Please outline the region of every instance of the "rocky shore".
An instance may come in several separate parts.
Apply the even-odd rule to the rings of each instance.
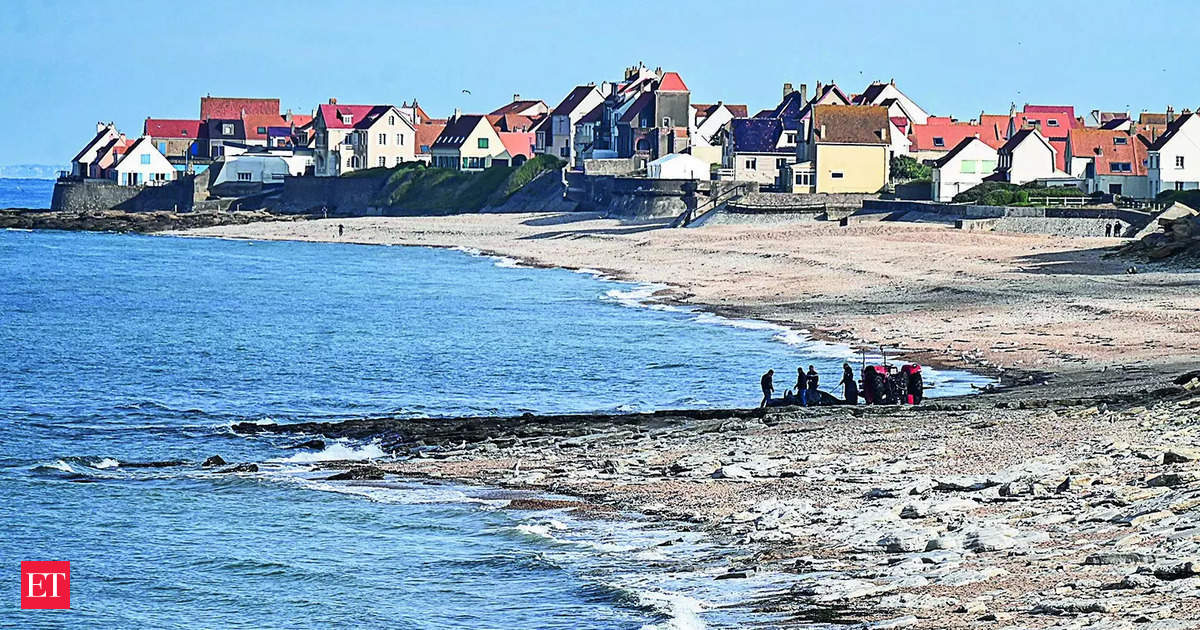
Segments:
[[[238,424],[233,429],[245,435],[264,432],[379,441],[394,459],[326,464],[341,483],[366,483],[391,476],[435,478],[580,497],[581,503],[561,507],[639,512],[705,530],[743,554],[720,579],[741,579],[766,570],[790,575],[790,588],[744,605],[803,623],[854,624],[860,627],[1129,628],[1194,628],[1200,618],[1200,371],[1167,378],[1162,372],[1057,374],[1043,383],[932,403],[919,407],[838,407],[727,411],[681,411],[612,416],[524,416],[512,418],[374,419],[279,425]]]
[[[77,212],[21,209],[0,209],[0,229],[30,229],[151,233],[177,230],[279,221],[293,221],[302,220],[307,217],[295,215],[277,215],[264,211],[204,212],[177,213],[169,211],[141,212],[127,212],[118,210]]]

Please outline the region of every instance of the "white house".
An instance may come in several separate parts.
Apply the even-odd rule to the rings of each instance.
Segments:
[[[1137,198],[1150,198],[1148,173],[1147,140],[1116,124],[1113,129],[1105,129],[1084,127],[1074,128],[1069,131],[1067,145],[1068,173],[1082,180],[1084,192],[1090,193],[1105,193]]]
[[[105,148],[113,142],[123,137],[112,122],[106,123],[98,122],[96,128],[96,134],[72,160],[72,177],[88,177],[91,171],[91,165],[101,157]]]
[[[149,136],[143,136],[133,143],[110,171],[119,185],[161,185],[175,179],[178,172],[162,153],[155,147]]]
[[[704,180],[710,179],[710,163],[692,155],[680,153],[673,153],[647,163],[647,176],[652,179],[671,179]]]
[[[574,88],[550,113],[548,122],[544,122],[535,128],[536,138],[536,152],[557,156],[570,164],[574,163],[576,125],[582,117],[604,102],[604,97],[595,85],[581,85]]]
[[[962,140],[944,156],[933,162],[931,197],[933,201],[950,202],[956,194],[967,190],[983,182],[984,178],[995,170],[998,162],[998,151],[976,137],[970,137]]]
[[[317,176],[337,176],[360,169],[379,167],[394,167],[406,162],[416,161],[416,133],[412,121],[393,105],[340,105],[332,98],[330,103],[320,105],[313,123],[315,135],[314,152],[314,171]]]
[[[912,124],[923,125],[927,123],[929,114],[896,87],[894,80],[885,83],[877,81],[872,83],[860,94],[854,96],[851,100],[851,104],[866,106],[880,106],[887,107],[889,111],[889,116],[904,115]]]
[[[1037,129],[1028,128],[1015,132],[998,151],[998,169],[988,181],[1002,181],[1019,185],[1041,179],[1053,179],[1068,178],[1067,174],[1056,169],[1056,159],[1057,151]]]
[[[1152,198],[1164,191],[1200,189],[1200,116],[1194,113],[1185,113],[1169,124],[1167,131],[1148,147],[1148,163],[1149,193]]]

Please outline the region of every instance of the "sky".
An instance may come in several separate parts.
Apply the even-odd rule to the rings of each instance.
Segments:
[[[283,108],[305,113],[332,97],[343,103],[395,103],[416,98],[431,116],[490,111],[508,102],[514,94],[545,100],[552,108],[574,85],[620,79],[623,68],[638,63],[680,72],[696,102],[746,103],[753,113],[779,101],[783,83],[837,82],[847,93],[860,92],[869,81],[895,79],[898,87],[930,113],[968,119],[982,112],[1007,113],[1010,103],[1068,104],[1085,114],[1093,109],[1142,111],[1200,107],[1200,38],[1195,37],[1200,2],[1112,2],[1105,0],[1030,3],[889,1],[824,2],[782,1],[746,2],[549,1],[331,2],[249,0],[192,2],[6,0],[0,9],[0,164],[65,164],[94,134],[96,121],[114,121],[128,136],[140,135],[145,117],[197,118],[201,95],[279,97]]]

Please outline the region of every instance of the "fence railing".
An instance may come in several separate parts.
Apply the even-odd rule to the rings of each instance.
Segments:
[[[1085,197],[1030,197],[1029,202],[1034,205],[1049,207],[1083,207],[1087,205],[1088,199]]]

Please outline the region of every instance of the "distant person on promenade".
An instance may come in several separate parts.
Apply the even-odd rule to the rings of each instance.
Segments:
[[[838,384],[843,386],[845,403],[849,405],[856,405],[858,397],[858,390],[854,375],[852,370],[848,363],[843,363],[843,375],[842,380]]]
[[[761,385],[763,393],[763,398],[760,407],[764,408],[767,406],[773,392],[773,369],[769,369],[761,378]]]
[[[340,238],[342,236],[344,232],[344,228],[342,224],[338,224],[338,234]]]
[[[813,365],[809,365],[808,378],[807,406],[816,406],[820,405],[820,394],[818,390],[819,380],[819,376]]]

